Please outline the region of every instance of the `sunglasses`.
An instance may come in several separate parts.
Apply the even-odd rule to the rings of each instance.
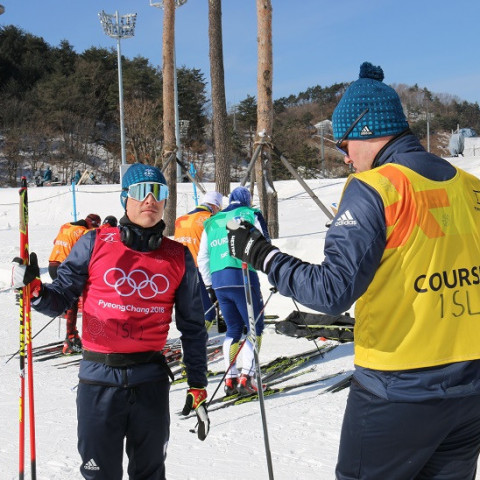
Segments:
[[[342,149],[342,144],[365,115],[369,112],[369,108],[366,108],[358,117],[352,124],[343,136],[335,143],[336,149],[345,156],[348,156],[348,151],[343,148]]]
[[[144,182],[140,183],[136,183],[129,186],[127,196],[134,199],[138,201],[144,201],[149,194],[152,194],[156,201],[160,201],[164,200],[168,198],[168,187],[162,183],[154,182]]]

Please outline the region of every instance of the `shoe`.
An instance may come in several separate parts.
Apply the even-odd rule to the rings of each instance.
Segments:
[[[246,395],[258,392],[258,387],[255,380],[253,376],[250,376],[242,373],[238,381],[237,388],[238,393],[242,395]],[[265,390],[266,385],[262,385],[262,389]]]
[[[237,388],[237,384],[238,380],[237,377],[230,377],[225,379],[225,384],[224,389],[226,396],[230,396],[235,394],[238,393]]]
[[[82,343],[77,331],[73,334],[69,334],[65,340],[63,346],[62,353],[65,355],[69,355],[82,352]]]

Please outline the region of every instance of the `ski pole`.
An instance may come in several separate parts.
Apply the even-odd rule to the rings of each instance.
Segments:
[[[35,435],[34,391],[33,372],[32,339],[32,330],[30,296],[30,285],[26,285],[22,290],[21,301],[23,329],[21,328],[20,352],[23,347],[23,356],[20,355],[22,382],[23,383],[21,397],[20,420],[21,424],[20,441],[21,445],[20,450],[20,469],[19,473],[20,479],[24,478],[25,427],[24,420],[24,392],[24,373],[25,341],[27,346],[27,366],[28,388],[29,412],[30,442],[31,479],[36,480],[36,458]],[[29,264],[28,214],[28,205],[27,184],[26,177],[22,177],[21,187],[19,191],[20,198],[19,207],[20,255],[23,260],[24,266]]]
[[[55,320],[58,316],[53,318],[44,325],[32,338],[32,340],[36,338],[43,330]],[[18,350],[8,358],[4,363],[4,365],[5,365],[21,351],[19,350]]]
[[[261,373],[261,369],[259,361],[257,336],[256,335],[256,322],[254,314],[250,280],[248,266],[247,262],[242,262],[242,269],[247,307],[250,329],[250,335],[254,350],[254,357],[256,365],[256,374],[258,395],[260,407],[264,437],[265,450],[268,470],[270,480],[274,480],[273,468],[270,449],[266,416],[264,401],[263,388]]]
[[[214,399],[219,389],[233,365],[234,365],[239,354],[247,338],[245,338],[240,345],[238,350],[229,365],[222,378],[218,384],[207,405],[207,408]],[[276,288],[272,286],[271,292],[264,305],[262,309],[255,320],[255,324],[257,322],[265,310],[267,305],[269,302],[273,294],[277,292]]]

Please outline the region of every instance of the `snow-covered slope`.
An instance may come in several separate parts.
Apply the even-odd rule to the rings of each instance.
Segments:
[[[189,430],[195,426],[195,419],[182,420],[177,414],[184,404],[186,385],[171,386],[171,435],[167,461],[167,479],[172,480],[235,480],[268,478],[259,402],[224,409],[211,413],[211,432],[205,442],[200,442]],[[347,392],[320,394],[332,380],[266,399],[265,404],[274,473],[277,480],[333,479],[341,425]],[[18,189],[0,189],[0,305],[3,320],[0,337],[0,478],[10,480],[18,477],[18,420],[19,366],[16,358],[5,365],[6,355],[18,350],[18,308],[13,291],[9,290],[11,259],[18,254]],[[53,361],[34,364],[37,453],[37,480],[81,479],[79,468],[80,461],[76,448],[76,426],[75,389],[77,381],[76,366],[58,370]],[[273,241],[281,249],[310,262],[322,261],[327,218],[297,182],[292,180],[275,183],[279,196],[280,239]],[[29,188],[30,212],[30,249],[38,254],[43,281],[49,281],[47,267],[52,241],[62,223],[73,219],[73,199],[68,187]],[[77,218],[83,218],[89,213],[97,213],[103,218],[107,215],[122,216],[118,185],[80,186],[76,194]],[[268,325],[265,332],[260,355],[262,363],[280,356],[314,349],[314,342],[275,334],[273,325]],[[299,378],[303,380],[343,370],[349,372],[353,367],[353,349],[351,343],[339,346],[316,362],[316,370]],[[345,180],[315,180],[307,183],[327,206],[338,202]],[[293,302],[277,293],[270,298],[266,312],[283,318],[296,308]],[[55,319],[34,341],[34,346],[63,338],[65,330],[63,323]],[[191,184],[180,184],[178,199],[178,215],[188,211],[194,204]],[[453,163],[480,177],[480,157],[451,159]],[[33,333],[38,332],[49,320],[46,316],[33,313]],[[270,296],[269,284],[261,274],[262,287],[265,300]],[[218,377],[212,379],[208,390],[211,397],[218,383]],[[212,370],[223,369],[223,362],[218,360],[211,365]],[[178,335],[173,324],[170,335],[174,339]],[[26,479],[30,478],[27,454]],[[215,187],[210,184],[206,187],[211,190]]]

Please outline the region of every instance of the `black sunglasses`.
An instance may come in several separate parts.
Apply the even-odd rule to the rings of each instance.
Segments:
[[[343,136],[335,144],[336,148],[345,156],[348,156],[348,151],[344,150],[341,146],[343,142],[347,139],[348,136],[353,130],[364,116],[369,112],[369,108],[366,108],[358,117],[352,124]]]

